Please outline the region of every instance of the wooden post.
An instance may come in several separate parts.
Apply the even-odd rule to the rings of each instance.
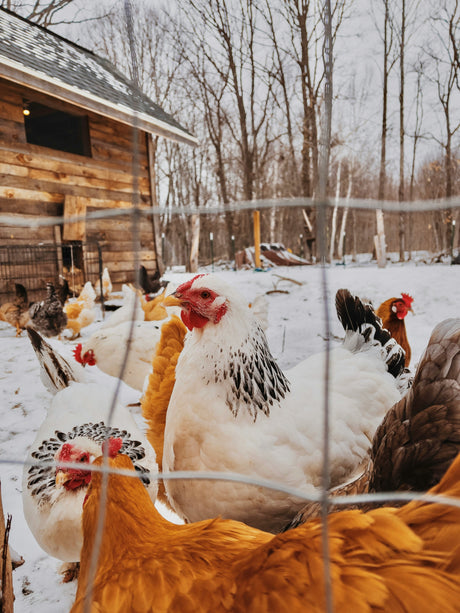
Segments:
[[[253,213],[254,237],[255,261],[255,268],[261,268],[260,251],[260,211],[256,210]]]
[[[193,214],[191,217],[191,228],[192,240],[191,245],[189,266],[190,268],[190,272],[198,272],[199,241],[200,243],[200,216],[197,214]]]
[[[0,609],[1,613],[13,613],[13,607],[14,597],[12,579],[12,568],[11,559],[8,546],[8,534],[6,533],[4,516],[3,511],[1,495],[1,481],[0,483],[0,580],[1,586]]]

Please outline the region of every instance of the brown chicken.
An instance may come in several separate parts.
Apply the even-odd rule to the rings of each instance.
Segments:
[[[175,382],[175,369],[178,359],[183,347],[186,331],[186,327],[178,317],[173,315],[171,319],[162,325],[161,336],[152,363],[152,372],[149,376],[148,386],[141,400],[142,414],[147,423],[147,430],[146,435],[155,452],[160,473],[162,468],[165,423],[167,410],[170,398]],[[166,496],[163,481],[159,482],[158,500],[169,506]]]
[[[403,491],[425,491],[438,483],[460,450],[460,318],[444,320],[435,327],[423,356],[418,366],[412,386],[405,396],[389,410],[374,435],[369,460],[364,471],[353,481],[334,489],[331,493],[336,496],[374,492]],[[319,505],[309,503],[287,527],[293,527],[319,514]]]
[[[0,310],[0,320],[8,323],[16,328],[16,336],[19,336],[26,327],[29,321],[29,309],[27,291],[23,284],[15,283],[15,288],[16,296],[13,302],[8,302],[1,305]]]
[[[81,552],[81,568],[76,598],[70,613],[93,612],[179,613],[196,612],[271,613],[279,611],[323,613],[325,609],[325,589],[321,523],[316,519],[281,535],[273,535],[232,520],[212,519],[186,525],[171,524],[159,514],[138,477],[113,474],[108,477],[106,515],[94,577],[90,576],[93,550],[101,507],[101,473],[94,471],[83,511],[84,540]],[[415,501],[399,509],[383,508],[364,513],[356,510],[333,513],[328,519],[330,570],[334,610],[367,613],[389,611],[427,613],[434,611],[457,613],[460,593],[460,507]],[[429,494],[460,497],[460,456],[439,484]],[[132,462],[127,456],[119,455],[108,461],[112,469],[133,470]],[[93,464],[101,466],[103,458],[97,458]]]
[[[409,366],[411,358],[411,349],[407,338],[405,322],[405,318],[409,311],[412,311],[412,306],[413,298],[406,293],[402,293],[400,298],[391,298],[383,302],[378,308],[376,312],[381,319],[383,327],[386,328],[397,342],[404,350],[406,354],[405,359],[405,364],[406,368]]]

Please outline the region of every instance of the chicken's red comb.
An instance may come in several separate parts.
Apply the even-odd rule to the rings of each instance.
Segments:
[[[82,348],[82,344],[80,343],[76,345],[76,346],[73,350],[73,354],[76,361],[81,364],[83,363],[82,354],[81,356]]]
[[[178,287],[176,291],[179,292],[190,289],[194,281],[199,278],[205,276],[204,274],[198,274],[190,280],[186,282],[185,282]]]
[[[104,454],[107,452],[109,457],[113,458],[117,455],[121,448],[123,444],[122,438],[118,437],[116,438],[110,438],[102,443],[102,450]]]
[[[405,304],[409,309],[414,299],[408,294],[406,293],[402,293],[402,298]]]

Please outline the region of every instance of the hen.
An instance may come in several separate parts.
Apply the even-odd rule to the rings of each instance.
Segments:
[[[12,302],[3,303],[0,308],[0,320],[8,323],[16,328],[16,336],[19,336],[26,327],[29,321],[29,310],[27,290],[22,284],[15,283],[15,291],[16,295],[14,301]]]
[[[107,267],[104,267],[101,279],[102,285],[102,297],[105,301],[109,300],[113,288],[111,280],[109,271]],[[96,293],[99,298],[101,297],[101,282],[95,283]]]
[[[460,318],[446,320],[437,325],[433,331],[426,349],[419,363],[412,386],[405,396],[388,411],[373,438],[369,461],[364,472],[357,479],[331,492],[335,496],[373,492],[404,491],[425,491],[439,482],[451,463],[460,451]],[[318,514],[320,510],[317,504],[309,504],[290,525],[295,526]]]
[[[141,287],[145,295],[153,294],[157,294],[159,291],[167,286],[168,282],[164,280],[161,280],[161,276],[159,271],[157,270],[150,276],[148,272],[144,265],[141,265],[139,272],[139,279]]]
[[[95,332],[85,341],[77,345],[74,351],[74,355],[77,362],[84,366],[89,365],[96,365],[105,373],[115,377],[119,377],[128,385],[140,391],[144,390],[144,383],[152,368],[152,360],[161,332],[160,322],[134,321],[136,322],[127,321],[106,329],[102,327]],[[125,355],[127,348],[129,352]]]
[[[95,309],[95,305],[96,293],[90,281],[87,281],[79,295],[75,300],[68,301],[64,306],[64,311],[66,314],[68,319],[66,327],[73,332],[72,340],[78,337],[82,328],[87,326],[94,322],[96,314]]]
[[[81,376],[34,330],[28,330],[31,341],[40,363],[48,389],[54,389],[54,396],[44,421],[30,447],[23,473],[23,497],[24,515],[33,534],[40,546],[50,555],[67,562],[75,562],[79,560],[82,543],[81,520],[82,505],[89,481],[88,464],[100,454],[103,441],[109,437],[121,437],[123,452],[130,456],[153,501],[157,493],[157,483],[148,476],[148,471],[157,471],[154,452],[125,406],[116,403],[111,414],[113,396],[112,391],[99,384],[78,382]],[[65,467],[66,462],[78,463],[79,467]]]
[[[311,494],[321,482],[323,460],[322,435],[324,396],[324,355],[314,355],[283,374],[270,352],[264,333],[242,297],[215,275],[201,275],[182,285],[164,301],[166,305],[181,305],[183,322],[190,330],[176,368],[176,380],[167,411],[164,439],[163,470],[230,471],[285,484]],[[330,352],[330,407],[331,419],[330,480],[333,487],[354,473],[367,453],[371,439],[384,414],[400,397],[398,385],[403,369],[403,352],[387,332],[382,330],[373,310],[341,289],[337,299],[338,313],[347,330],[344,345]],[[253,486],[224,482],[167,480],[166,491],[173,509],[188,522],[221,515],[270,531],[279,531],[304,504],[297,498]]]
[[[92,556],[101,506],[101,473],[93,472],[83,511],[84,540],[81,555],[81,569],[76,597],[71,613],[96,612],[176,613],[193,612],[271,613],[279,611],[322,613],[326,610],[324,570],[321,522],[315,520],[281,535],[273,535],[231,520],[214,519],[187,525],[171,524],[159,514],[137,478],[112,473],[108,478],[106,516],[94,576],[91,575]],[[457,612],[460,595],[460,507],[432,503],[412,502],[400,509],[386,508],[368,512],[346,511],[328,516],[329,557],[334,611],[355,611],[365,613],[379,613],[386,611],[429,613],[433,611]],[[458,457],[440,484],[429,493],[452,497],[460,497],[460,459]],[[132,470],[130,458],[120,455],[108,460],[112,470]],[[103,458],[97,458],[93,464],[100,466]]]
[[[45,299],[39,302],[34,303],[29,307],[30,324],[35,330],[47,337],[58,336],[65,328],[67,324],[67,316],[63,309],[62,303],[56,293],[54,285],[50,282],[46,282],[46,287],[47,295]]]
[[[406,293],[402,293],[400,298],[391,298],[383,302],[377,309],[376,314],[381,318],[383,327],[389,330],[392,336],[404,350],[406,355],[405,360],[405,366],[408,367],[411,359],[411,348],[407,336],[405,322],[405,318],[409,311],[412,311],[412,306],[413,298]]]

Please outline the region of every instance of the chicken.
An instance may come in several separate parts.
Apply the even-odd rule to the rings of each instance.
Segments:
[[[173,315],[170,320],[164,323],[161,328],[161,335],[152,363],[152,369],[146,389],[141,399],[141,404],[143,416],[147,424],[147,437],[155,451],[160,473],[162,469],[162,463],[166,415],[169,402],[175,382],[175,370],[178,358],[183,348],[186,331],[186,327],[178,317]],[[159,480],[158,489],[158,499],[169,508],[170,506],[166,496],[163,482]]]
[[[409,311],[412,311],[412,306],[413,298],[406,293],[402,293],[400,298],[391,298],[383,302],[376,311],[377,315],[381,318],[383,327],[387,329],[404,350],[406,355],[405,360],[405,366],[408,367],[411,359],[411,349],[407,337],[405,322],[404,320]]]
[[[20,336],[21,332],[25,329],[29,321],[29,309],[27,291],[23,284],[15,283],[15,290],[16,296],[13,302],[9,302],[3,303],[0,307],[0,321],[5,321],[16,328],[16,336]]]
[[[157,492],[157,483],[147,472],[157,472],[155,453],[127,409],[119,403],[113,404],[113,392],[105,386],[94,383],[79,382],[81,373],[73,371],[72,366],[56,353],[48,343],[34,330],[29,330],[29,336],[40,363],[43,377],[48,379],[47,389],[54,389],[54,396],[45,419],[29,449],[23,472],[23,500],[24,514],[30,529],[40,546],[50,555],[66,562],[78,562],[82,543],[81,519],[82,505],[89,481],[88,466],[92,459],[100,455],[102,442],[109,437],[119,437],[122,441],[122,451],[131,457],[150,497],[155,501]],[[66,467],[65,462],[79,463],[75,466]]]
[[[68,301],[64,306],[64,311],[66,314],[68,319],[66,327],[73,331],[72,340],[80,336],[80,330],[94,322],[96,316],[95,305],[96,293],[90,281],[87,281],[79,295],[75,300]]]
[[[47,297],[43,300],[32,304],[29,309],[30,322],[29,323],[35,330],[47,337],[58,336],[65,328],[67,324],[67,316],[59,299],[56,293],[54,284],[50,282],[46,282]]]
[[[144,383],[152,368],[152,359],[161,334],[161,327],[158,322],[134,321],[136,322],[126,321],[115,326],[107,328],[102,327],[94,332],[87,340],[77,345],[74,351],[74,355],[77,362],[84,366],[89,365],[96,365],[104,372],[112,376],[121,378],[126,384],[140,391],[144,390]]]
[[[324,397],[324,355],[313,355],[286,373],[282,372],[270,352],[264,333],[246,303],[236,291],[215,275],[200,275],[180,286],[164,304],[182,306],[182,318],[189,331],[176,367],[176,380],[167,411],[162,464],[164,473],[175,470],[228,471],[285,484],[312,495],[321,482],[323,458],[322,433]],[[344,346],[331,351],[330,390],[331,433],[330,466],[331,487],[337,485],[352,475],[367,454],[371,439],[384,414],[400,397],[398,381],[403,369],[403,352],[387,332],[382,330],[373,310],[342,289],[338,294],[338,312],[347,331]],[[168,480],[165,484],[167,496],[175,512],[186,521],[195,521],[219,515],[239,520],[261,529],[278,532],[304,504],[299,498],[249,485],[207,480],[184,481]]]
[[[324,562],[322,558],[324,533],[320,521],[315,520],[288,532],[275,536],[235,521],[218,518],[187,525],[171,524],[159,514],[137,478],[114,473],[109,475],[105,507],[106,517],[93,575],[91,571],[102,495],[102,474],[93,472],[83,511],[84,540],[81,555],[81,569],[75,601],[70,613],[96,612],[181,613],[187,611],[248,613],[299,612],[322,613],[326,610]],[[328,516],[328,536],[333,610],[378,613],[385,611],[428,613],[435,611],[457,613],[460,596],[460,507],[417,501],[398,509],[386,508],[368,512],[346,511]],[[443,481],[429,493],[446,497],[460,497],[460,458],[456,459]],[[122,454],[108,460],[112,470],[132,470],[131,460]],[[102,458],[97,458],[93,465],[102,466]]]
[[[332,496],[339,496],[372,492],[405,491],[425,491],[438,483],[460,450],[460,318],[444,320],[435,327],[417,369],[412,386],[405,396],[387,412],[373,438],[370,456],[363,471],[356,478],[332,491]],[[320,506],[314,503],[306,506],[288,527],[293,527],[319,514]]]
[[[144,265],[140,265],[139,278],[141,287],[145,295],[156,294],[163,288],[167,287],[167,281],[161,280],[160,272],[156,270],[153,275],[150,275]]]
[[[69,297],[71,297],[72,293],[71,293],[68,281],[61,275],[60,277],[62,281],[61,282],[57,287],[56,289],[56,293],[62,305],[65,305],[66,302]]]
[[[152,299],[143,298],[141,302],[142,307],[144,312],[144,317],[146,321],[157,321],[166,319],[168,316],[168,312],[166,308],[162,304],[165,297],[165,289],[162,293]]]
[[[105,320],[100,329],[104,329],[117,326],[119,324],[124,322],[133,320],[138,321],[144,321],[144,312],[142,306],[142,299],[136,289],[127,284],[122,284],[123,302],[122,306],[114,312]]]
[[[113,288],[108,268],[104,267],[101,279],[102,285],[102,296],[105,302],[109,299]],[[101,291],[100,282],[95,283],[96,293],[100,299]]]

